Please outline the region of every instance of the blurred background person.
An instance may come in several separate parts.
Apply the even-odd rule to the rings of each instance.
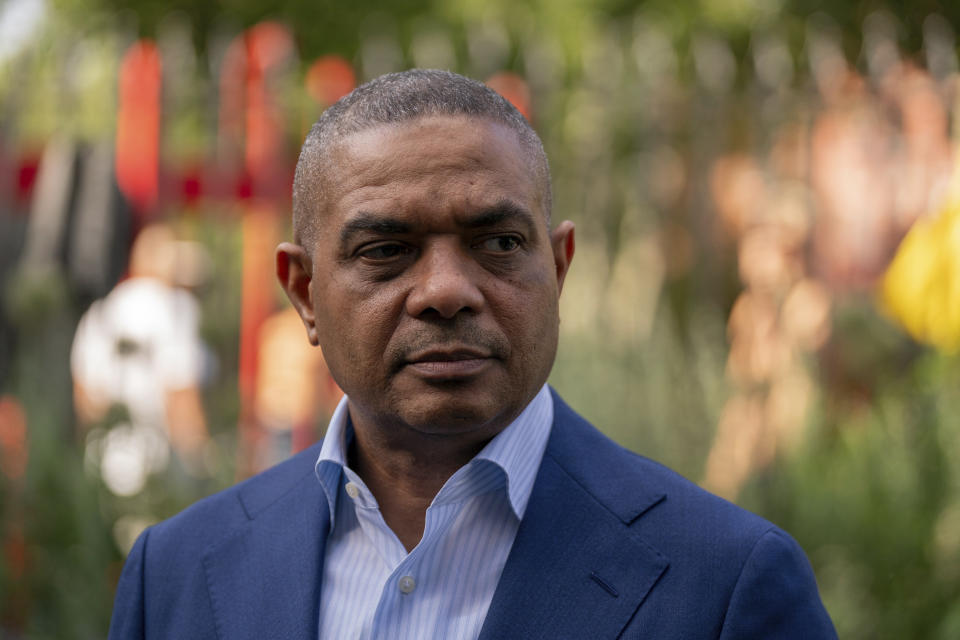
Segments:
[[[166,468],[171,446],[183,468],[193,474],[204,474],[203,455],[210,439],[200,393],[209,355],[199,337],[200,310],[195,297],[182,285],[195,284],[201,262],[194,253],[199,249],[178,241],[171,227],[154,223],[141,231],[133,244],[128,278],[119,283],[106,297],[93,303],[79,321],[71,353],[75,408],[79,421],[86,427],[104,422],[113,406],[120,405],[128,417],[108,427],[98,454],[105,483],[115,494],[133,495],[142,489],[149,474]]]

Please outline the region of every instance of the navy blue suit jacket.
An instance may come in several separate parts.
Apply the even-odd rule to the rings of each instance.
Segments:
[[[554,394],[555,422],[528,505],[483,626],[481,638],[607,639],[618,638],[678,639],[793,638],[812,640],[837,637],[822,605],[808,560],[793,539],[774,525],[708,493],[659,464],[624,450],[589,425]],[[243,483],[201,501],[175,517],[144,531],[132,549],[118,586],[110,638],[315,639],[329,509],[313,470],[319,445]]]

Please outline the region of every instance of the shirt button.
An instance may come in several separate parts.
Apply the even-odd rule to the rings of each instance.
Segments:
[[[413,577],[409,576],[404,576],[399,579],[398,584],[399,590],[404,594],[409,594],[415,590],[416,583]]]
[[[352,482],[348,482],[345,487],[346,492],[351,499],[356,499],[360,492],[359,488],[356,484]]]

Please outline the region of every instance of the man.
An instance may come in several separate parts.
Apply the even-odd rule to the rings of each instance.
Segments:
[[[549,174],[542,146],[529,125],[507,102],[478,83],[447,72],[417,70],[381,77],[359,88],[324,113],[307,138],[298,165],[294,190],[294,241],[277,248],[277,275],[304,323],[310,342],[321,347],[332,374],[345,393],[322,444],[145,532],[132,550],[118,588],[112,637],[327,638],[835,638],[804,553],[782,530],[707,493],[657,464],[621,449],[586,423],[545,386],[558,343],[558,297],[575,249],[572,222],[551,226]]]

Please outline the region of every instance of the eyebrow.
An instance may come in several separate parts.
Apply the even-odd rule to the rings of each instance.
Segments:
[[[345,224],[340,233],[340,240],[342,244],[348,243],[351,237],[362,232],[372,232],[382,234],[403,234],[410,233],[413,228],[410,224],[376,214],[366,212],[362,212]]]
[[[491,227],[512,220],[520,220],[531,230],[536,229],[535,219],[529,211],[510,200],[504,199],[492,206],[469,216],[463,223],[464,227],[472,229]]]
[[[532,234],[536,229],[535,217],[526,209],[510,200],[504,199],[489,207],[469,215],[460,224],[466,229],[481,229],[495,226],[513,220],[520,220]],[[368,212],[359,212],[356,216],[344,224],[340,232],[340,245],[347,245],[355,234],[369,232],[386,235],[410,234],[415,229],[412,224],[392,218],[387,215]]]

